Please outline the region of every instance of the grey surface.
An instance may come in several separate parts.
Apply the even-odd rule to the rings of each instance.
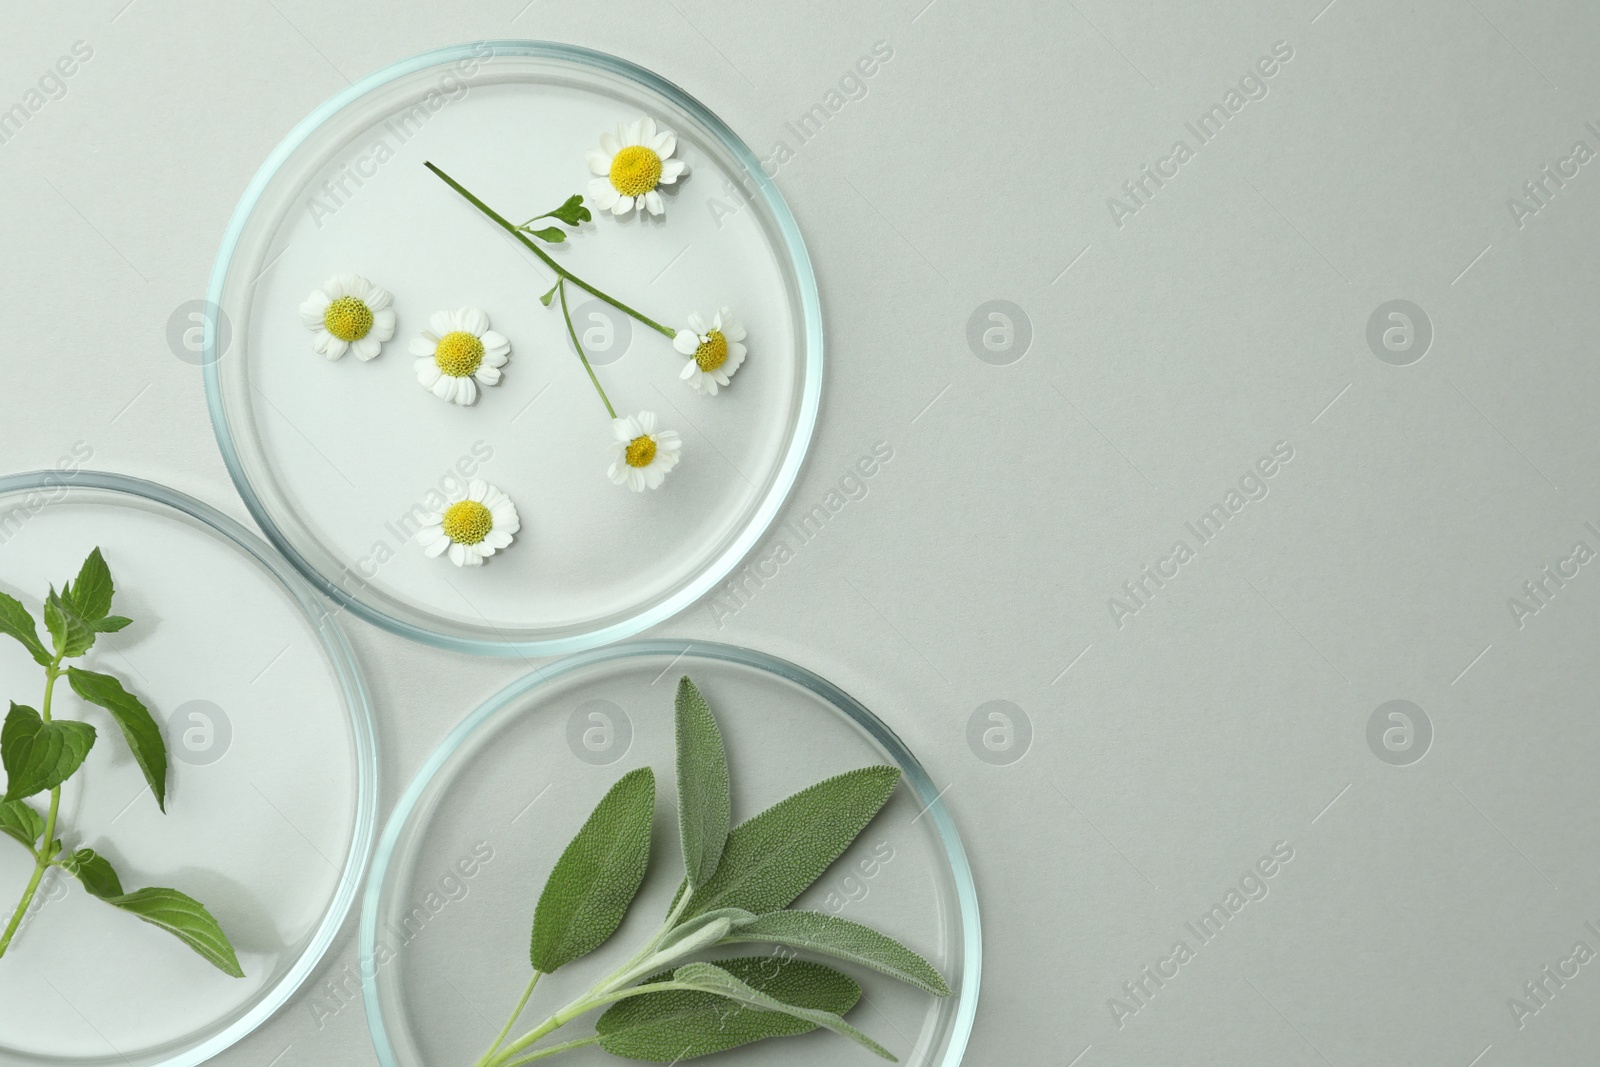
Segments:
[[[1595,162],[1519,219],[1507,202],[1583,142],[1600,150],[1600,10],[1581,3],[1439,2],[932,4],[483,3],[467,14],[444,5],[289,0],[221,5],[110,2],[13,11],[0,44],[0,99],[9,106],[80,39],[94,54],[0,151],[0,286],[8,331],[0,436],[6,470],[36,469],[90,447],[91,465],[159,479],[244,517],[212,441],[197,370],[168,349],[168,316],[199,295],[235,199],[283,132],[348,80],[431,46],[488,37],[537,36],[605,48],[662,72],[720,113],[763,156],[783,137],[795,153],[777,176],[806,233],[825,300],[831,363],[815,450],[785,518],[825,505],[857,456],[884,440],[894,457],[805,544],[780,530],[753,558],[793,554],[742,601],[709,599],[658,631],[744,643],[795,659],[844,686],[893,724],[942,783],[976,865],[989,951],[971,1064],[1555,1064],[1593,1061],[1600,1041],[1593,962],[1519,1025],[1507,1002],[1582,942],[1600,951],[1600,845],[1595,828],[1597,567],[1590,562],[1518,625],[1508,601],[1581,541],[1600,551],[1600,445],[1595,436]],[[466,709],[527,667],[431,652],[354,623],[349,627],[381,707],[388,798]],[[356,960],[352,926],[305,995],[218,1063],[372,1063],[361,1010],[344,986]],[[1107,201],[1132,181],[1282,40],[1294,57],[1120,227]],[[1280,441],[1294,457],[1120,627],[1107,601],[1161,559]],[[1378,358],[1366,339],[1373,311],[1397,298],[1424,308],[1434,336],[1419,362]],[[1369,718],[1389,700],[1410,700],[1431,722],[1431,749],[1409,766],[1367,739]],[[802,147],[787,128],[880,40],[894,56]],[[1294,853],[1210,942],[1187,929],[1276,846]],[[1000,699],[1026,714],[1032,747],[1011,764],[984,747],[974,711]],[[973,313],[997,298],[1022,309],[1031,344],[998,353],[968,345]],[[1183,938],[1194,956],[1140,1005],[1123,991]]]

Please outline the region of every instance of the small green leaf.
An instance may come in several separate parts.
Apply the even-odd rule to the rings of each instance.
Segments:
[[[127,692],[116,677],[69,666],[68,678],[71,688],[82,698],[107,710],[117,723],[163,813],[165,786],[168,764],[166,748],[160,729],[148,710],[137,697]]]
[[[950,989],[938,971],[923,957],[894,939],[862,924],[817,912],[783,910],[759,917],[752,922],[732,930],[723,939],[724,943],[769,942],[811,951],[868,967],[941,997],[950,995]]]
[[[92,627],[96,632],[105,633],[118,632],[133,621],[126,617],[110,615],[93,622]]]
[[[563,243],[566,239],[566,233],[558,227],[550,227],[545,229],[524,231],[532,236],[553,244]]]
[[[578,226],[583,222],[591,220],[592,215],[589,209],[583,205],[583,196],[579,194],[574,194],[565,201],[562,206],[540,217],[553,217],[572,226]]]
[[[0,633],[9,634],[24,646],[38,665],[49,667],[52,660],[38,637],[35,620],[22,604],[11,596],[0,593]]]
[[[547,292],[540,297],[540,301],[544,306],[549,307],[560,288],[560,281]]]
[[[702,914],[678,924],[662,940],[659,949],[662,953],[682,944],[702,931],[724,919],[728,920],[728,933],[720,936],[731,941],[734,932],[756,921],[758,917],[746,910],[734,908],[725,908]]]
[[[44,617],[47,628],[53,639],[55,651],[65,658],[81,656],[94,644],[95,631],[74,612],[52,587],[44,606]]]
[[[890,766],[875,766],[847,772],[798,792],[735,828],[729,835],[716,874],[695,890],[685,918],[720,908],[737,907],[760,915],[786,908],[844,852],[888,800],[900,778],[900,770]]]
[[[77,850],[61,862],[63,867],[77,878],[91,895],[101,899],[108,899],[122,896],[124,892],[119,879],[110,862],[91,849],[84,848]]]
[[[692,1059],[768,1038],[798,1035],[816,1029],[816,1024],[779,1012],[753,1009],[714,994],[680,990],[632,996],[613,1005],[595,1023],[602,1048],[617,1056],[663,1063]],[[860,987],[853,979],[833,969],[806,961],[758,957],[720,960],[718,966],[753,988],[793,1005],[844,1015],[860,1000]],[[646,980],[646,985],[668,981],[673,975],[668,971]]]
[[[22,800],[0,802],[0,831],[12,837],[31,849],[35,847],[44,832],[44,819]]]
[[[684,965],[673,972],[673,984],[691,986],[700,991],[727,998],[759,1011],[780,1012],[796,1019],[829,1029],[862,1045],[888,1061],[898,1062],[897,1058],[885,1048],[847,1022],[837,1013],[788,1003],[755,988],[724,968],[712,963],[701,962]]]
[[[109,613],[114,591],[113,581],[100,550],[97,546],[85,561],[75,581],[63,591],[63,598],[73,613],[91,626]]]
[[[85,723],[68,720],[43,721],[34,709],[13,702],[0,733],[0,759],[7,773],[7,789],[3,799],[9,801],[21,799],[58,786],[78,769],[92,746],[96,736],[93,727]]]
[[[537,902],[529,955],[534,968],[547,974],[599,947],[616,931],[642,882],[649,860],[655,791],[654,772],[646,766],[625,774],[602,799],[557,862]]]
[[[729,773],[721,734],[704,698],[687,675],[680,679],[675,702],[676,769],[680,841],[689,887],[703,886],[716,872],[728,835],[730,812]]]

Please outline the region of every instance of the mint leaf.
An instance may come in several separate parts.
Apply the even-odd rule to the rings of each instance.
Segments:
[[[584,222],[592,219],[592,215],[589,209],[583,205],[583,196],[579,194],[573,194],[560,207],[540,217],[553,217],[571,226],[577,226]]]
[[[168,764],[166,747],[158,726],[148,710],[137,697],[127,692],[120,681],[113,676],[85,670],[70,666],[67,673],[70,687],[82,698],[107,710],[117,723],[163,813],[165,786]]]
[[[23,605],[13,597],[0,592],[0,633],[9,634],[25,647],[37,664],[48,667],[52,661],[50,654],[46,651],[38,636],[35,620]]]
[[[108,860],[91,849],[83,848],[76,851],[61,861],[63,868],[76,877],[90,894],[102,900],[122,896],[124,892],[118,877]]]
[[[557,227],[550,227],[539,230],[527,230],[526,232],[549,243],[557,244],[562,243],[566,240],[566,232]]]
[[[44,831],[44,820],[39,814],[21,800],[0,802],[0,830],[25,845],[30,849],[34,848]]]
[[[93,727],[84,723],[67,720],[44,722],[34,709],[13,702],[0,733],[0,759],[7,773],[7,791],[2,799],[9,801],[21,799],[58,786],[78,769],[92,746],[96,736]]]
[[[817,1024],[780,1012],[753,1009],[711,993],[681,990],[636,995],[612,1005],[595,1023],[601,1047],[616,1056],[663,1063],[696,1058],[768,1038],[802,1034],[815,1029]],[[844,1015],[860,1000],[860,987],[852,978],[830,968],[806,961],[756,957],[719,960],[719,967],[759,991],[792,1005]],[[665,972],[646,980],[646,985],[669,981],[673,974]]]
[[[57,592],[52,588],[44,606],[44,617],[47,628],[53,639],[55,651],[65,658],[81,656],[92,646],[95,639],[95,632],[84,620],[80,618]]]
[[[133,621],[127,617],[108,615],[94,622],[91,627],[97,632],[103,633],[118,632]]]
[[[688,884],[692,888],[702,885],[716,873],[728,835],[730,812],[729,773],[721,734],[704,698],[687,675],[680,679],[675,702],[676,771],[680,840]]]
[[[723,939],[723,943],[770,942],[810,951],[866,966],[938,996],[949,996],[951,991],[942,976],[926,959],[897,941],[867,926],[818,912],[784,910],[759,917],[752,922],[732,930]]]
[[[625,774],[602,799],[556,863],[536,905],[529,955],[534,968],[547,974],[599,947],[616,931],[642,882],[649,859],[655,792],[654,773],[647,766]]]
[[[673,984],[694,986],[696,990],[724,997],[759,1011],[780,1012],[796,1019],[829,1029],[860,1044],[886,1060],[898,1062],[895,1056],[868,1036],[849,1024],[837,1013],[788,1003],[753,987],[731,972],[715,964],[702,962],[688,964],[675,970],[672,979]]]
[[[796,793],[739,826],[730,833],[715,875],[695,890],[685,918],[720,908],[737,907],[760,915],[784,909],[822,874],[848,847],[883,806],[900,780],[900,770],[889,765],[852,770]]]
[[[100,550],[97,546],[85,560],[75,581],[63,591],[63,598],[70,609],[81,619],[91,625],[106,616],[110,610],[114,589],[111,576]]]

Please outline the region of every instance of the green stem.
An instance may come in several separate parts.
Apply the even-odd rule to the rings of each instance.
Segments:
[[[600,1035],[596,1034],[586,1038],[578,1039],[536,1050],[528,1055],[502,1065],[502,1067],[518,1067],[555,1054],[595,1044],[600,1041]]]
[[[45,871],[51,864],[50,858],[59,811],[60,786],[50,789],[51,799],[42,839],[35,852],[35,868],[22,897],[0,939],[0,957],[3,957],[33,900]],[[44,722],[50,722],[53,687],[59,674],[62,656],[59,652],[47,669],[47,677],[40,715]]]
[[[611,417],[616,420],[617,413],[599,382],[597,377],[585,354],[574,328],[568,307],[565,288],[566,278],[562,278],[557,284],[561,307],[568,331],[577,353]]]
[[[534,253],[553,271],[561,278],[567,280],[669,338],[675,338],[677,331],[652,319],[594,287],[559,264],[516,226],[495,211],[439,168],[430,162],[425,162],[425,166],[481,212],[504,229]]]
[[[513,1012],[487,1052],[475,1063],[474,1067],[482,1067],[495,1053],[506,1039],[515,1023],[525,1008],[541,976],[542,972],[535,970]]]

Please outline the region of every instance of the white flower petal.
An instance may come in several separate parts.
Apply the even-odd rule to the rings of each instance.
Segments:
[[[437,341],[424,337],[416,337],[409,343],[409,351],[414,356],[426,358],[432,360],[435,356],[437,349]]]
[[[623,146],[616,135],[610,132],[600,134],[599,141],[601,150],[609,156],[613,157],[619,152]]]
[[[662,172],[659,180],[661,184],[673,184],[688,171],[688,163],[674,158],[663,161]]]
[[[459,309],[457,313],[457,321],[461,324],[461,328],[481,339],[489,328],[490,321],[487,313],[481,309],[469,307]],[[488,343],[484,342],[487,348]]]
[[[600,149],[589,149],[586,154],[586,159],[592,174],[601,176],[608,175],[613,161],[613,156]]]
[[[664,203],[661,195],[656,189],[651,189],[644,194],[642,198],[644,205],[652,215],[659,216],[664,213]]]
[[[619,193],[615,204],[610,209],[613,214],[617,216],[623,215],[633,210],[635,198],[631,196],[622,195]]]
[[[455,403],[465,406],[473,404],[478,396],[478,388],[473,378],[469,377],[456,378],[456,388]]]
[[[417,359],[414,364],[414,369],[421,385],[426,388],[432,389],[443,373],[432,358]]]
[[[373,325],[369,335],[374,337],[381,342],[388,341],[393,337],[396,326],[396,312],[391,308],[386,308],[375,312]]]
[[[448,537],[441,535],[437,540],[429,543],[424,546],[424,551],[427,556],[431,558],[436,558],[450,548],[452,543]]]
[[[357,356],[364,361],[375,358],[381,351],[381,341],[370,334],[351,343]]]
[[[646,434],[653,434],[656,429],[657,423],[657,415],[652,411],[642,411],[636,417],[636,421],[641,433]]]
[[[430,316],[429,324],[434,334],[439,338],[453,330],[451,314],[447,311],[437,311]]]
[[[455,543],[451,543],[449,547],[449,557],[452,563],[459,567],[465,565],[466,555],[465,546]]]
[[[441,374],[434,382],[430,388],[431,392],[437,397],[444,400],[453,400],[456,392],[456,379]]]
[[[664,161],[673,154],[676,146],[676,136],[671,130],[663,130],[649,140],[648,146]]]

